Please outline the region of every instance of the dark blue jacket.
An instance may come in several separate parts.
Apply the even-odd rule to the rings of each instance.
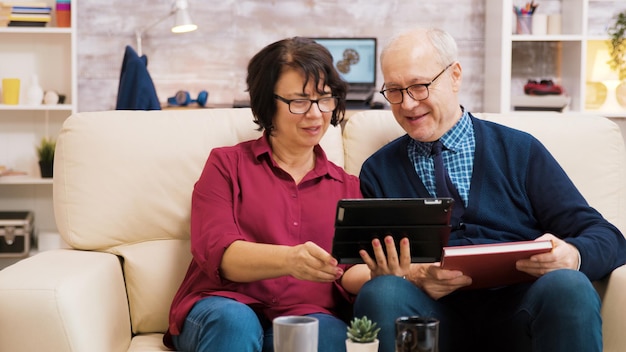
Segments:
[[[161,108],[159,100],[157,96],[153,81],[147,69],[147,57],[143,54],[140,58],[132,47],[126,46],[120,77],[116,107],[116,110],[160,110]]]
[[[451,233],[449,245],[460,245],[528,240],[533,240],[545,233],[551,233],[577,247],[581,255],[581,270],[592,280],[598,280],[626,262],[626,240],[619,230],[603,218],[595,209],[591,208],[561,167],[544,146],[530,134],[470,116],[475,130],[476,148],[468,204],[462,217],[459,221],[462,225]],[[430,197],[408,157],[407,147],[410,137],[405,135],[387,144],[364,162],[360,175],[361,187],[364,197]]]

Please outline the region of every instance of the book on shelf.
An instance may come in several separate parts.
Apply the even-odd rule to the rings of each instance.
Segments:
[[[51,17],[52,8],[45,3],[33,2],[0,2],[0,26],[18,27],[27,26],[31,26],[40,27],[44,26],[51,21]]]
[[[9,20],[12,21],[18,21],[39,22],[50,22],[51,18],[51,15],[31,14],[13,14],[9,16]]]
[[[12,6],[11,11],[14,14],[51,14],[52,10],[52,8],[48,6],[44,7],[21,6],[20,6]]]
[[[11,21],[8,23],[8,27],[44,27],[46,26],[48,22],[30,21]]]
[[[465,275],[472,278],[472,284],[462,289],[493,288],[517,283],[533,281],[537,278],[516,269],[516,262],[521,259],[527,259],[534,255],[549,252],[553,249],[553,242],[548,240],[527,241],[487,244],[444,247],[442,253],[441,268],[451,270],[459,270]]]
[[[2,1],[4,2],[0,2],[0,4],[4,6],[19,7],[24,7],[41,8],[50,7],[47,2],[27,1]]]

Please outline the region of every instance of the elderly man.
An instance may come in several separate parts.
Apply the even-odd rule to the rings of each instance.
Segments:
[[[355,315],[366,315],[380,325],[381,351],[394,351],[394,320],[400,316],[412,315],[431,316],[440,320],[440,351],[602,351],[600,300],[590,282],[603,277],[625,262],[626,242],[623,235],[588,204],[556,161],[539,141],[526,133],[478,119],[460,105],[458,97],[462,80],[462,66],[457,60],[457,45],[449,33],[436,29],[419,28],[397,35],[383,50],[380,60],[385,83],[381,92],[389,102],[395,118],[407,134],[384,146],[364,163],[360,176],[362,191],[365,197],[431,197],[449,195],[455,199],[450,242],[451,246],[531,240],[552,240],[555,245],[553,251],[517,261],[517,269],[537,277],[536,281],[489,289],[461,290],[473,280],[459,271],[442,269],[438,264],[410,264],[408,241],[401,241],[399,259],[393,241],[374,244],[375,259],[361,252],[373,278],[361,287],[355,303]],[[437,154],[442,156],[447,182],[436,182]],[[390,255],[387,259],[382,250],[383,244]]]

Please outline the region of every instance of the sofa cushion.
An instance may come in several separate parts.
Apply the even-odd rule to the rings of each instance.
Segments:
[[[115,247],[111,251],[123,258],[123,266],[130,311],[133,334],[163,332],[167,330],[168,324],[169,308],[174,296],[184,277],[188,266],[191,260],[190,245],[190,240],[160,240],[156,241],[148,241]]]
[[[346,122],[343,133],[345,160],[345,170],[349,173],[358,176],[363,162],[371,155],[381,147],[405,133],[396,121],[391,112],[387,110],[369,110],[356,113]]]
[[[184,114],[189,111],[172,110],[166,111],[119,111],[80,113],[69,117],[65,122],[58,138],[53,185],[55,215],[58,228],[65,241],[73,247],[78,249],[101,250],[116,246],[148,240],[169,239],[185,239],[189,237],[189,215],[191,192],[211,149],[216,146],[233,144],[241,140],[259,137],[260,132],[256,131],[248,109],[221,111],[219,118],[214,110],[194,110],[207,113]]]

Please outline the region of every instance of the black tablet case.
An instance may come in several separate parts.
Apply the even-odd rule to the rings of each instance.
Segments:
[[[363,263],[358,251],[365,248],[373,259],[374,257],[371,242],[374,237],[382,240],[385,235],[391,234],[395,241],[397,250],[399,241],[403,237],[408,237],[411,245],[411,261],[416,263],[435,262],[440,260],[442,248],[447,245],[450,232],[450,219],[453,201],[451,198],[371,198],[367,199],[343,199],[338,202],[335,221],[335,233],[333,241],[332,255],[343,264]]]

